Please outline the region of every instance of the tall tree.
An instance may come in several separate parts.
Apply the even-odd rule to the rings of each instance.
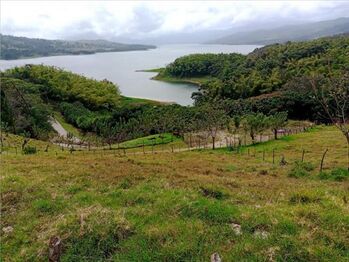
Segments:
[[[228,121],[228,116],[225,111],[221,109],[217,106],[215,106],[212,104],[207,103],[205,104],[200,106],[199,109],[199,125],[202,129],[206,130],[209,136],[211,137],[212,141],[212,149],[215,149],[216,138],[219,131],[227,127]]]
[[[278,129],[283,127],[286,125],[287,121],[287,112],[278,112],[273,115],[269,117],[269,121],[270,127],[273,131],[275,140],[279,139],[278,138]]]
[[[339,76],[330,76],[325,78],[321,76],[314,76],[310,77],[309,81],[314,93],[314,97],[316,100],[322,107],[326,115],[331,122],[339,129],[346,139],[347,145],[347,167],[349,171],[349,124],[348,120],[349,106],[349,72],[345,72]]]
[[[269,127],[269,117],[261,113],[257,113],[255,114],[250,114],[245,117],[244,125],[245,125],[246,130],[248,130],[250,134],[250,135],[253,145],[256,141],[256,134],[260,134]]]

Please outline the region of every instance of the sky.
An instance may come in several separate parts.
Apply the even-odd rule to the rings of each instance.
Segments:
[[[327,20],[342,17],[349,16],[349,1],[205,1],[63,1],[29,1],[1,0],[1,33],[22,36],[51,39],[98,38],[112,39],[116,37],[137,38],[158,36],[177,33],[189,33],[207,30],[223,30],[242,31],[246,29],[253,29],[263,27],[273,27],[286,24],[292,24],[311,21]]]

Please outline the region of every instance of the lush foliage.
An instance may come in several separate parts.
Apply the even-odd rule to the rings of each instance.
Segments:
[[[312,92],[309,81],[310,75],[320,75],[324,77],[338,77],[349,70],[349,36],[343,35],[330,38],[324,38],[307,42],[276,44],[257,49],[246,56],[234,54],[207,54],[191,55],[179,58],[169,65],[160,74],[181,78],[195,77],[199,76],[206,77],[213,77],[212,81],[206,81],[200,85],[200,92],[193,95],[197,103],[213,99],[220,100],[231,100],[244,99],[241,103],[233,102],[244,109],[268,113],[272,113],[276,111],[288,111],[290,117],[315,119],[320,118],[318,114],[320,106],[313,107],[316,102],[312,97]],[[248,99],[255,96],[255,99]]]
[[[40,86],[16,79],[8,78],[1,78],[1,128],[9,131],[15,134],[40,138],[45,138],[51,130],[51,125],[48,123],[51,110],[49,106],[45,103],[41,97]]]
[[[95,80],[54,67],[41,65],[28,65],[7,70],[4,74],[7,76],[24,80],[36,84],[41,85],[41,92],[43,96],[55,101],[70,101],[72,102],[79,101],[90,108],[109,108],[117,105],[120,98],[118,87],[112,83],[106,80],[100,81]]]

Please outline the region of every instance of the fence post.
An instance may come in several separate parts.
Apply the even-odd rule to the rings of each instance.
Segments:
[[[323,168],[323,164],[326,154],[328,151],[328,149],[326,149],[323,154],[320,165],[320,174],[322,172]]]
[[[265,161],[265,151],[263,149],[263,161]]]
[[[303,148],[302,154],[302,158],[301,162],[304,162],[305,150]]]
[[[272,159],[274,160],[272,160],[274,165],[275,161],[275,149],[273,149],[272,154]]]

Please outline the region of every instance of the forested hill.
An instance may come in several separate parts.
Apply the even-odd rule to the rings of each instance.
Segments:
[[[117,52],[121,51],[144,50],[155,48],[155,46],[147,45],[117,43],[104,40],[88,40],[74,41],[52,40],[38,39],[22,37],[18,37],[7,35],[1,35],[1,51],[0,58],[8,60],[14,59],[45,56],[62,55],[92,54],[99,52]]]
[[[316,109],[312,107],[309,97],[309,82],[307,78],[311,76],[322,77],[331,76],[342,76],[349,73],[349,34],[303,42],[289,42],[285,44],[276,44],[257,49],[248,55],[234,54],[197,54],[185,56],[177,59],[166,67],[160,74],[158,79],[165,78],[186,79],[194,78],[211,79],[202,83],[200,92],[193,95],[197,102],[208,100],[236,100],[243,99],[240,105],[244,107],[250,105],[254,110],[269,113],[273,110],[277,111],[281,109],[289,112],[291,117],[300,118],[298,117],[313,118],[316,113]]]
[[[301,41],[314,39],[322,37],[330,36],[349,32],[349,17],[332,20],[324,21],[312,23],[303,24],[299,25],[289,25],[273,29],[265,30],[259,30],[244,32],[240,32],[236,33],[214,40],[213,40],[208,43],[215,44],[230,44],[234,45],[247,44],[254,44],[263,45],[277,43],[284,43],[288,41]]]

